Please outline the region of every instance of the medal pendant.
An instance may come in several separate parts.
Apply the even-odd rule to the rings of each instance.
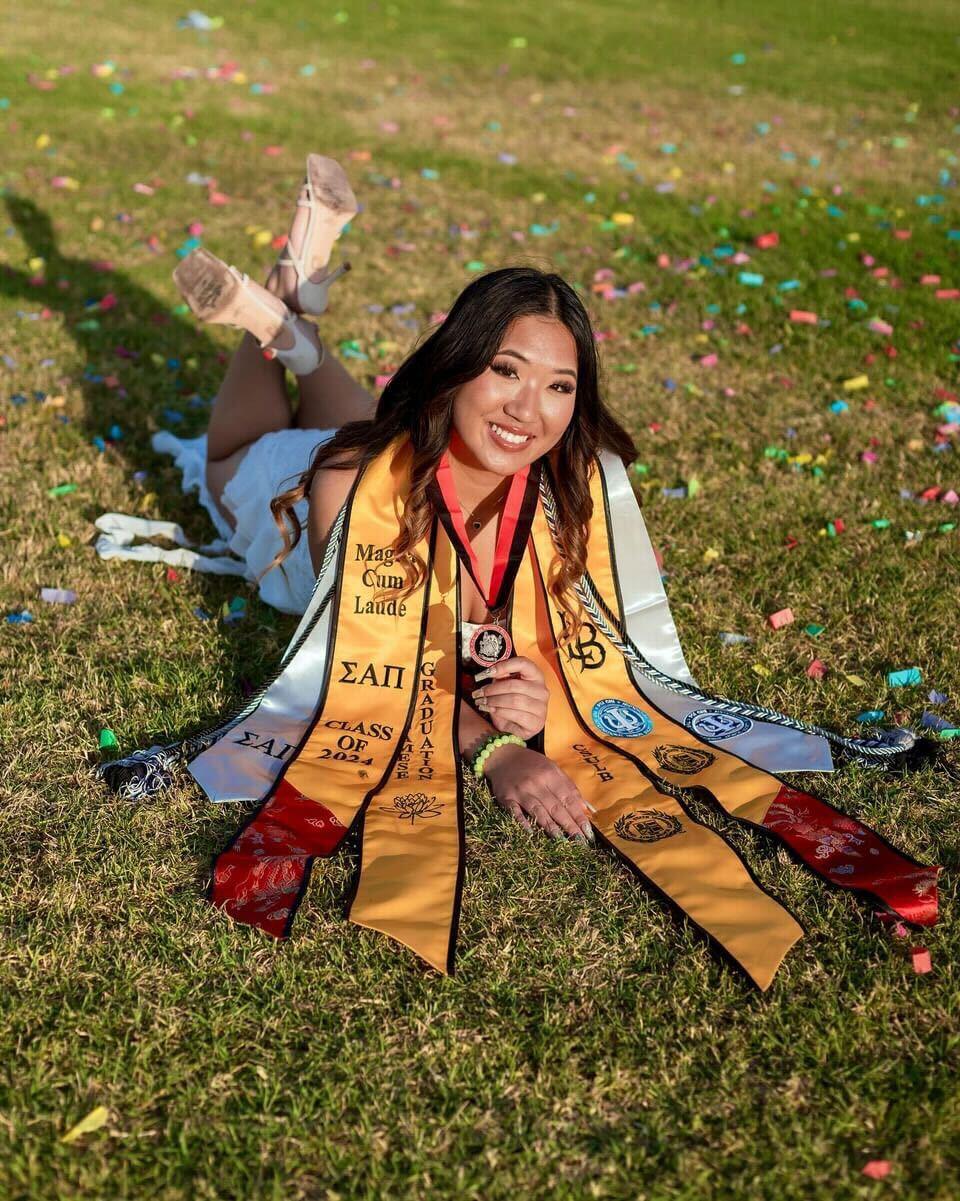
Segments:
[[[494,622],[478,626],[470,640],[468,651],[471,661],[481,667],[490,666],[511,656],[513,648],[511,639],[506,629]]]

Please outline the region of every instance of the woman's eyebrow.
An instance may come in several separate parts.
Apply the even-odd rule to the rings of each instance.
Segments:
[[[515,357],[525,362],[530,362],[527,358],[519,352],[511,349],[503,348],[498,353]],[[560,374],[567,374],[572,376],[576,380],[576,372],[570,369],[558,368],[553,368],[554,372]]]

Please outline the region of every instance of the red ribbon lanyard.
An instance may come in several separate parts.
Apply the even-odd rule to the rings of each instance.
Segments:
[[[512,542],[524,496],[526,482],[530,468],[529,464],[517,471],[512,477],[498,534],[494,561],[489,590],[484,592],[479,576],[479,563],[468,537],[452,474],[447,451],[444,452],[436,469],[436,480],[451,518],[452,525],[469,557],[472,576],[477,587],[481,591],[488,609],[492,609],[506,569]]]

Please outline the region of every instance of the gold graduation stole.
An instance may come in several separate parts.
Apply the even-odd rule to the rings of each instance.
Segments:
[[[402,602],[374,602],[374,592],[405,582],[390,551],[409,486],[412,445],[404,436],[365,467],[351,496],[340,550],[330,643],[313,720],[256,812],[215,862],[209,897],[234,917],[282,938],[288,934],[315,858],[334,854],[352,833],[359,855],[345,911],[350,920],[399,940],[440,971],[453,972],[464,869],[463,791],[457,733],[462,696],[459,619],[462,548],[439,512],[419,550],[429,566],[427,581]],[[937,919],[937,868],[920,865],[896,850],[876,833],[807,792],[796,790],[660,712],[633,678],[622,655],[587,625],[577,641],[561,649],[556,641],[564,619],[543,585],[555,550],[536,490],[537,473],[527,494],[525,523],[510,553],[514,578],[511,632],[516,653],[539,664],[551,694],[542,747],[598,810],[592,821],[600,844],[677,907],[762,989],[768,987],[781,961],[804,931],[789,910],[762,888],[738,854],[721,836],[691,815],[687,797],[698,794],[779,840],[826,881],[876,898],[885,911],[915,924],[930,925]],[[594,506],[588,542],[588,571],[610,610],[621,617],[617,576],[599,469],[590,478]]]

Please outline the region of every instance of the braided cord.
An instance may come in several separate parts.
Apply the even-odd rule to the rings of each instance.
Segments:
[[[595,626],[621,654],[648,680],[682,697],[705,702],[729,715],[755,719],[804,733],[822,736],[852,757],[875,766],[887,767],[889,761],[903,753],[903,747],[879,740],[850,738],[815,725],[806,723],[763,706],[710,695],[661,671],[648,661],[632,641],[623,626],[600,596],[589,574],[585,572],[574,586],[574,590]],[[544,470],[540,480],[540,492],[545,516],[555,545],[559,545],[558,535],[559,519],[555,497]]]

